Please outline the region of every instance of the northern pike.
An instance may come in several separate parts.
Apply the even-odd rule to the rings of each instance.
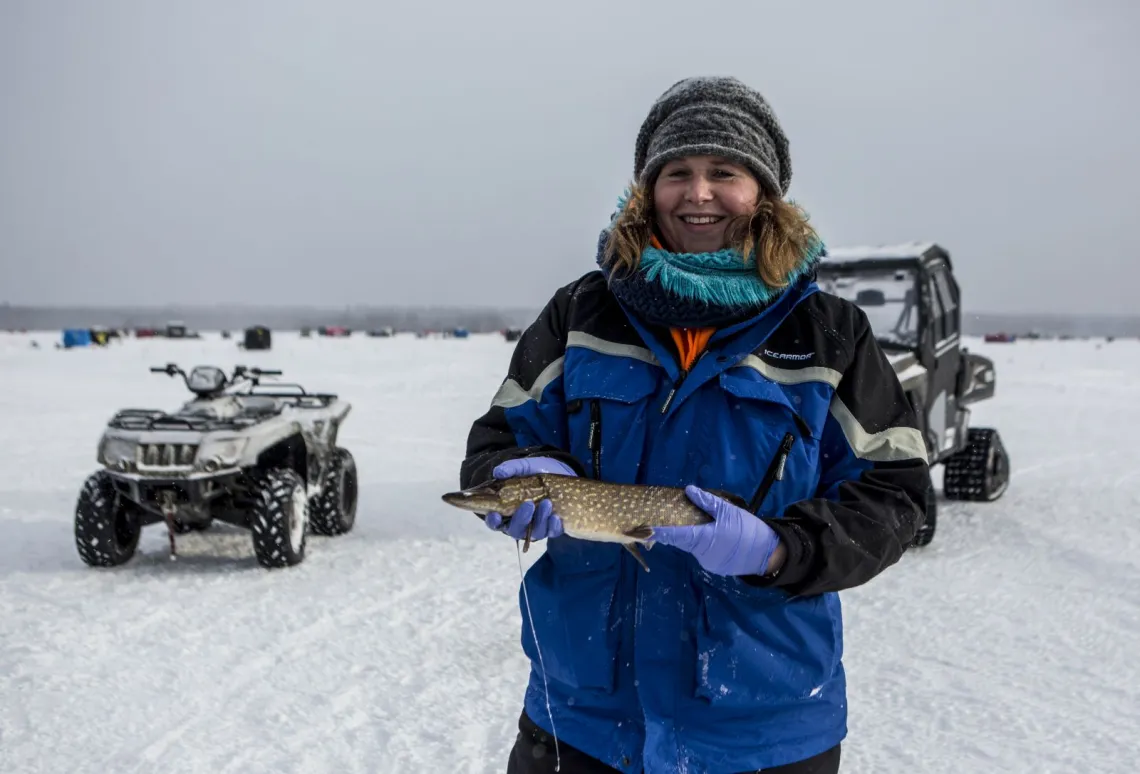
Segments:
[[[443,501],[458,508],[474,512],[482,518],[491,511],[502,514],[504,526],[518,507],[527,501],[551,500],[553,510],[560,518],[566,535],[585,540],[620,543],[635,556],[643,568],[649,568],[637,548],[638,544],[652,544],[653,530],[657,527],[694,526],[711,523],[714,519],[690,501],[683,488],[665,486],[620,484],[570,476],[546,473],[491,481],[469,489],[443,494]],[[530,533],[528,529],[523,551],[529,549]],[[716,492],[737,502],[739,498]]]

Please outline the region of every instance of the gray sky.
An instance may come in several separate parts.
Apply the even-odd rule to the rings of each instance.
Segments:
[[[1140,278],[1135,222],[1140,201],[1139,4],[1130,0],[944,0],[625,2],[611,0],[382,3],[371,0],[163,0],[0,0],[0,300],[15,303],[465,303],[540,306],[556,287],[593,268],[594,243],[631,171],[634,136],[652,100],[677,79],[694,74],[733,74],[767,95],[791,139],[794,175],[791,190],[831,246],[932,239],[947,247],[956,261],[968,310],[1131,312]]]

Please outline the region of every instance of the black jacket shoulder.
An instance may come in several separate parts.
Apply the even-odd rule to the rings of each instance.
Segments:
[[[615,343],[644,346],[644,342],[628,318],[614,295],[610,290],[604,274],[599,270],[593,270],[558,289],[547,308],[554,308],[565,326],[561,330],[564,344],[566,334],[570,331],[585,333]]]

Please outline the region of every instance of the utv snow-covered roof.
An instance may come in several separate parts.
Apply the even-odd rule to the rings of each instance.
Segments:
[[[911,242],[898,244],[867,246],[853,246],[828,248],[822,264],[849,264],[861,262],[899,262],[918,261],[924,263],[939,259],[949,264],[950,258],[947,250],[932,242]]]

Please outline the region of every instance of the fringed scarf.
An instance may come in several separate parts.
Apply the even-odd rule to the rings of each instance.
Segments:
[[[600,235],[596,260],[609,282],[611,290],[620,301],[650,324],[668,327],[720,327],[744,320],[760,312],[781,296],[787,288],[813,273],[825,250],[823,243],[815,244],[786,278],[787,286],[780,288],[771,287],[758,276],[754,251],[746,259],[739,251],[728,249],[703,253],[675,253],[664,249],[655,239],[643,252],[637,269],[626,276],[612,278],[604,262],[605,250],[610,232],[608,228]],[[625,197],[621,197],[615,219],[625,205]]]

